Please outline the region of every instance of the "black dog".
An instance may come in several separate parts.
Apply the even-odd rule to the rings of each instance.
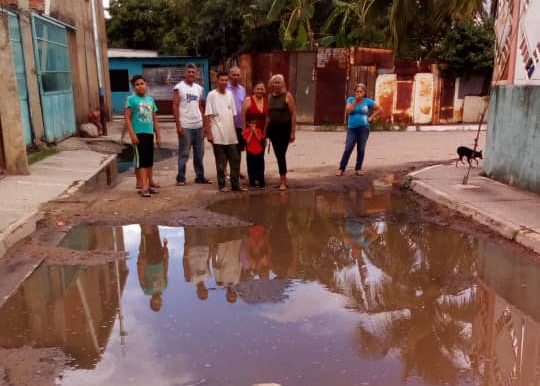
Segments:
[[[459,157],[456,161],[456,168],[458,164],[458,161],[460,161],[464,164],[465,164],[463,161],[463,157],[466,157],[469,164],[471,167],[471,159],[475,160],[477,165],[478,165],[478,158],[483,160],[482,150],[478,151],[474,151],[474,150],[464,146],[461,146],[457,148],[457,153]]]

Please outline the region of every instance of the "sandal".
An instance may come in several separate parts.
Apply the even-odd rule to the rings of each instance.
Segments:
[[[335,175],[339,177],[344,175],[344,171],[342,170],[338,170]]]
[[[245,192],[249,190],[243,187],[238,187],[240,188],[233,188],[232,191],[243,192]]]
[[[220,188],[219,191],[223,193],[226,193],[231,191],[231,189],[227,187],[222,187],[224,188]]]
[[[354,173],[358,176],[362,176],[365,175],[365,172],[362,170],[358,170]]]
[[[281,184],[279,187],[279,190],[282,191],[286,191],[288,188],[289,187],[285,184]]]
[[[185,186],[186,184],[186,182],[184,181],[177,181],[176,184],[176,186]]]

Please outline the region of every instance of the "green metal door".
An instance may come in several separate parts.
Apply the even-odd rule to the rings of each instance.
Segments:
[[[35,55],[45,132],[45,138],[47,142],[54,142],[76,133],[76,125],[72,84],[70,60],[68,49],[66,28],[61,25],[40,16],[33,14],[32,19]]]
[[[14,67],[17,80],[18,93],[19,95],[25,141],[27,145],[32,145],[32,132],[29,108],[28,93],[26,79],[25,65],[19,21],[16,14],[9,12],[8,13],[9,36],[14,60]]]

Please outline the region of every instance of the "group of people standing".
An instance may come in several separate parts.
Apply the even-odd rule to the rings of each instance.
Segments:
[[[277,187],[281,191],[288,190],[286,153],[289,145],[296,140],[296,106],[294,98],[287,90],[283,74],[274,74],[269,81],[269,93],[263,82],[258,81],[254,83],[252,95],[248,95],[240,82],[241,76],[240,68],[232,67],[228,72],[218,71],[216,88],[209,93],[205,102],[203,87],[196,82],[198,68],[193,64],[186,64],[184,78],[173,88],[173,111],[179,142],[178,171],[175,182],[179,186],[186,185],[186,167],[190,152],[193,148],[193,165],[195,173],[195,183],[202,184],[212,183],[205,175],[203,159],[204,155],[204,137],[212,144],[215,158],[218,189],[222,192],[248,190],[240,185],[240,178],[245,178],[240,171],[242,152],[246,151],[249,186],[266,189],[264,152],[269,140],[273,149],[278,165],[280,181]],[[138,75],[132,78],[134,93],[126,101],[125,118],[128,131],[134,147],[137,187],[143,197],[151,197],[159,187],[152,177],[154,133],[157,146],[161,141],[160,130],[156,114],[157,108],[153,99],[146,94],[147,88],[145,79]],[[349,158],[356,145],[358,153],[356,175],[363,175],[362,165],[366,141],[369,135],[369,124],[381,111],[372,99],[366,98],[366,87],[360,84],[355,88],[355,96],[347,99],[348,129],[345,150],[336,176],[343,176]],[[229,169],[230,188],[227,184],[227,165]]]
[[[265,189],[265,169],[264,154],[268,138],[271,142],[279,165],[280,181],[279,190],[287,190],[287,178],[286,154],[289,143],[295,141],[296,109],[294,99],[290,93],[286,91],[283,75],[274,75],[269,82],[271,90],[270,95],[266,96],[266,88],[264,82],[255,82],[252,95],[248,96],[244,87],[240,84],[241,74],[239,67],[232,67],[228,72],[218,71],[216,88],[209,93],[204,104],[203,88],[195,82],[197,69],[194,65],[187,64],[184,79],[174,87],[173,98],[173,110],[179,142],[179,151],[177,185],[181,186],[186,184],[186,166],[191,149],[193,149],[193,164],[196,176],[195,183],[212,183],[205,175],[203,162],[204,152],[204,137],[212,144],[215,158],[218,188],[221,192],[234,191],[245,191],[239,180],[244,177],[240,171],[242,152],[246,152],[249,186]],[[230,188],[227,184],[227,165],[229,169]]]

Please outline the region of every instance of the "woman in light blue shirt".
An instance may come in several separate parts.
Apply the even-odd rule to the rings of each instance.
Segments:
[[[347,98],[345,109],[347,116],[347,126],[348,126],[345,144],[345,148],[336,176],[343,176],[347,166],[350,157],[355,146],[357,147],[357,158],[355,168],[356,175],[364,175],[362,168],[364,158],[366,142],[369,136],[369,128],[370,122],[380,114],[381,110],[379,106],[371,99],[366,97],[366,86],[363,84],[357,84],[355,88],[355,96]]]

